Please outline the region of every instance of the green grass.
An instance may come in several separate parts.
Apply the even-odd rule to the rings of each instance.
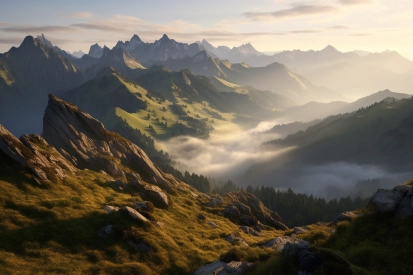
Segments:
[[[253,246],[260,241],[282,235],[282,231],[273,230],[264,232],[263,236],[257,237],[238,232],[239,225],[233,223],[220,215],[208,212],[203,206],[205,199],[200,197],[194,198],[190,192],[180,192],[170,197],[173,202],[172,206],[167,210],[155,208],[152,213],[144,214],[163,223],[162,227],[135,222],[124,212],[105,213],[101,207],[107,204],[117,206],[133,206],[133,202],[142,200],[139,194],[131,188],[121,191],[108,182],[108,176],[88,170],[80,170],[74,175],[69,175],[63,180],[51,183],[46,189],[31,181],[26,172],[1,153],[0,158],[0,274],[191,274],[203,264],[214,261],[232,249],[239,251],[245,259],[263,259],[272,255],[270,251],[252,247],[246,249],[228,242],[222,237],[232,233],[237,233]],[[142,241],[153,249],[149,252],[138,252],[127,245],[126,240]],[[112,224],[114,232],[106,238],[97,237],[97,233],[104,225]],[[196,217],[201,213],[207,217],[203,222]],[[208,226],[207,221],[214,221],[219,227]]]

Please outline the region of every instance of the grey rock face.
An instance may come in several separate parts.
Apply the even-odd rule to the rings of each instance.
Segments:
[[[109,214],[110,213],[114,211],[117,212],[119,209],[119,207],[111,206],[109,205],[105,205],[103,208],[104,211]]]
[[[148,222],[150,221],[146,218],[144,216],[134,209],[130,207],[127,206],[120,209],[128,213],[128,215],[132,217],[134,219],[143,222]]]
[[[246,226],[241,226],[240,229],[241,230],[247,234],[249,234],[255,236],[260,236],[263,234],[259,232],[250,227]]]
[[[130,184],[136,188],[150,201],[156,206],[163,208],[167,208],[169,205],[169,201],[167,196],[159,187],[143,183],[141,183],[136,180],[130,183],[128,184]]]
[[[65,155],[71,155],[70,161],[76,166],[91,169],[97,171],[103,170],[113,177],[124,178],[124,173],[118,164],[108,158],[121,157],[117,159],[130,168],[135,169],[145,181],[158,186],[170,193],[174,193],[174,187],[178,182],[160,171],[152,162],[143,150],[131,142],[116,134],[108,131],[104,128],[103,124],[88,114],[80,111],[77,107],[66,102],[52,95],[49,95],[49,102],[43,120],[43,137],[60,152]]]
[[[243,262],[234,261],[227,263],[218,260],[216,261],[205,265],[199,268],[194,274],[195,275],[239,275],[243,274],[249,269],[253,266],[253,263]]]
[[[370,202],[376,209],[378,211],[382,213],[391,213],[395,211],[400,203],[404,196],[404,193],[400,191],[396,190],[387,190],[379,189],[373,196]]]
[[[55,177],[60,178],[64,178],[66,173],[72,173],[76,171],[76,168],[71,165],[54,147],[49,145],[41,136],[35,135],[30,135],[32,136],[25,135],[18,139],[10,133],[7,129],[0,125],[0,149],[7,155],[22,166],[28,167],[36,177],[43,181],[51,180]]]
[[[232,202],[231,204],[227,205],[223,212],[224,216],[229,217],[232,219],[239,220],[242,225],[253,227],[258,230],[260,228],[267,226],[277,229],[284,230],[289,228],[285,225],[284,225],[281,218],[277,213],[266,208],[263,204],[258,198],[251,194],[247,192],[241,191],[233,192],[225,194],[225,198]]]
[[[243,245],[249,246],[248,245],[243,238],[239,237],[234,234],[230,234],[224,239],[227,241],[231,243],[239,242],[240,243]]]
[[[261,244],[261,245],[269,248],[273,248],[287,256],[292,256],[296,255],[301,251],[309,248],[310,243],[306,241],[299,239],[286,236],[282,236],[284,237],[278,237],[271,240],[265,243]]]
[[[338,222],[345,221],[351,221],[357,217],[360,216],[350,211],[348,212],[344,212],[339,214],[334,218],[332,222],[333,224],[337,224]]]
[[[305,227],[295,227],[294,229],[294,233],[297,234],[302,234],[308,232],[309,230],[308,228],[304,226]]]

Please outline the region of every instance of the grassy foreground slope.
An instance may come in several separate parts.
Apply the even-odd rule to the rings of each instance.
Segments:
[[[79,170],[75,176],[67,176],[64,180],[41,187],[32,181],[28,171],[24,171],[7,156],[0,152],[0,239],[0,274],[192,274],[199,266],[216,259],[223,253],[231,249],[232,245],[222,237],[235,232],[251,244],[280,235],[282,231],[265,231],[262,237],[253,237],[237,230],[239,226],[217,214],[217,211],[209,212],[205,207],[201,206],[205,199],[201,197],[194,198],[192,194],[181,191],[172,198],[174,204],[167,210],[154,209],[154,212],[144,214],[150,218],[164,223],[161,227],[140,223],[131,219],[126,213],[116,212],[106,214],[102,208],[106,204],[117,206],[133,206],[133,202],[142,200],[138,192],[128,188],[122,191],[109,182],[109,176],[88,170]],[[128,239],[152,247],[149,252],[137,251],[127,244]],[[272,253],[271,251],[259,248],[247,248],[252,259]],[[109,224],[113,225],[113,233],[104,238],[97,236],[100,229]],[[214,228],[205,222],[214,221],[218,226]],[[202,213],[207,219],[203,221],[196,217]]]

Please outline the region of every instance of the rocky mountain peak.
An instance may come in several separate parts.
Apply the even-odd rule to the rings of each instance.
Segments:
[[[46,39],[46,38],[43,33],[42,34],[37,36],[37,40],[38,40],[44,45],[48,47],[53,49],[54,47],[50,40]]]
[[[75,166],[81,168],[86,168],[97,171],[104,171],[113,177],[124,180],[133,180],[139,183],[143,180],[147,182],[158,186],[170,193],[174,193],[174,186],[179,184],[175,178],[160,171],[152,162],[143,150],[131,142],[117,134],[106,130],[103,124],[88,114],[81,111],[75,106],[64,101],[52,95],[49,95],[49,100],[43,120],[43,136],[48,143],[52,145],[66,158]]]
[[[99,44],[95,43],[95,44],[91,46],[88,54],[89,55],[95,58],[99,58],[101,57],[103,53],[103,49]]]

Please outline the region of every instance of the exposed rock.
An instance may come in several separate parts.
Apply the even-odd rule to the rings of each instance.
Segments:
[[[146,218],[144,216],[134,209],[130,207],[127,206],[120,209],[128,213],[132,218],[142,222],[148,222],[150,221]]]
[[[76,166],[91,169],[97,171],[103,170],[113,177],[125,177],[124,171],[114,162],[108,159],[108,156],[115,158],[115,155],[122,164],[134,169],[145,181],[158,186],[170,193],[174,193],[174,187],[178,181],[169,177],[158,169],[152,162],[143,150],[131,142],[117,134],[106,130],[103,124],[88,114],[80,111],[77,107],[66,102],[52,95],[49,95],[49,100],[43,120],[43,137],[61,153],[67,155],[71,155],[70,161]]]
[[[20,140],[13,136],[7,129],[0,125],[0,148],[5,154],[24,167],[28,167],[37,178],[44,181],[57,179],[58,178],[64,178],[67,172],[72,173],[76,171],[76,168],[71,165],[55,148],[47,143],[43,138],[38,135],[30,135],[32,136],[25,135],[20,138]]]
[[[255,236],[260,236],[263,234],[259,232],[250,227],[246,226],[240,226],[242,227],[238,228],[247,234],[249,234]]]
[[[285,225],[284,225],[280,216],[276,212],[272,211],[265,207],[261,201],[256,197],[250,193],[243,191],[238,191],[225,194],[225,199],[229,200],[232,204],[227,205],[223,212],[226,217],[229,217],[234,220],[238,220],[242,225],[255,227],[261,224],[269,226],[276,229],[285,230],[289,228]]]
[[[357,217],[359,216],[359,215],[351,211],[347,211],[349,212],[344,212],[339,214],[334,218],[332,222],[333,224],[337,224],[338,222],[345,221],[351,221]]]
[[[197,219],[202,220],[206,220],[206,219],[205,215],[201,214],[198,214],[197,217]]]
[[[234,219],[238,219],[240,216],[240,212],[238,208],[234,205],[230,204],[232,205],[227,205],[222,213],[223,213],[224,216],[233,218]]]
[[[150,202],[146,201],[142,201],[138,202],[134,202],[134,207],[139,211],[143,211],[152,212],[153,210],[153,206]]]
[[[395,211],[402,200],[404,196],[404,192],[401,192],[401,190],[389,190],[379,189],[373,196],[371,199],[369,204],[373,206],[378,212],[385,213],[391,213]]]
[[[218,225],[213,221],[209,221],[206,223],[212,227],[218,227]]]
[[[215,197],[213,197],[207,204],[208,207],[217,207],[222,205],[222,198],[219,196]]]
[[[295,227],[294,229],[294,233],[297,234],[302,234],[307,232],[310,230],[306,227],[304,226],[302,227]]]
[[[237,242],[241,243],[240,244],[248,246],[248,245],[243,238],[240,237],[235,235],[236,234],[230,234],[224,239],[227,241],[233,244]]]
[[[166,208],[169,206],[169,201],[167,195],[158,187],[152,185],[141,183],[135,180],[129,183],[136,188],[149,200],[157,207]]]
[[[258,245],[260,246],[264,246],[270,248],[274,247],[273,248],[287,256],[292,256],[296,255],[301,251],[309,248],[310,243],[306,241],[299,239],[286,236],[282,236],[284,237],[278,237],[271,240],[265,243],[262,243]]]
[[[239,275],[243,274],[253,266],[253,263],[243,262],[233,261],[228,263],[222,262],[224,261],[217,260],[217,261],[207,264],[199,268],[194,274],[195,275]]]
[[[412,217],[413,215],[413,203],[412,194],[407,194],[401,201],[397,208],[395,212],[395,217],[398,218],[405,218]]]
[[[109,214],[110,213],[114,211],[116,212],[119,211],[119,207],[112,206],[108,205],[105,205],[103,208],[104,211]]]

